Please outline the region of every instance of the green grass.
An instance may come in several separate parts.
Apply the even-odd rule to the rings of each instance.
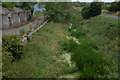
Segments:
[[[34,16],[37,17],[39,17],[44,16],[44,12],[35,12]]]
[[[66,41],[66,36],[70,35],[72,33],[68,32],[68,25],[58,23],[50,22],[34,34],[32,39],[25,45],[24,53],[21,59],[20,60],[13,63],[12,64],[9,69],[9,77],[20,78],[51,78],[62,77],[62,78],[66,77],[70,77],[74,78],[78,76],[79,73],[77,72],[74,73],[74,68],[69,67],[69,64],[65,62],[64,61],[61,57],[62,54],[65,53],[62,48],[62,44]],[[108,61],[112,63],[113,64],[108,64],[109,70],[111,74],[110,77],[117,77],[117,73],[116,73],[118,68],[117,65],[118,65],[117,60],[117,47],[118,37],[117,33],[118,27],[117,28],[118,20],[113,18],[108,17],[100,16],[93,17],[87,20],[83,20],[80,15],[79,12],[75,11],[73,11],[73,16],[71,22],[73,25],[73,27],[79,30],[80,29],[82,28],[83,32],[85,31],[85,33],[84,37],[78,37],[79,41],[88,39],[93,41],[98,47],[98,52],[102,53],[104,58]],[[78,35],[80,36],[79,31],[78,31]]]
[[[115,46],[116,45],[117,47],[118,33],[118,20],[113,18],[101,16],[97,16],[97,17],[92,18],[84,22],[84,23],[87,22],[87,23],[83,25],[83,28],[87,30],[88,30],[87,35],[87,37],[95,41],[100,45],[102,45],[106,44],[107,46],[111,44],[116,42]]]
[[[61,48],[61,45],[64,40],[65,40],[66,36],[68,33],[66,32],[67,27],[66,26],[68,25],[61,24],[50,22],[49,22],[42,28],[37,32],[36,32],[31,40],[26,45],[24,50],[24,54],[20,61],[17,61],[12,64],[10,69],[12,72],[12,74],[10,74],[10,77],[31,78],[53,78],[58,77],[62,75],[67,73],[69,69],[68,64],[63,61],[60,56],[63,52]]]
[[[117,49],[118,43],[118,20],[114,18],[102,16],[97,16],[92,18],[86,21],[89,23],[85,24],[84,24],[83,28],[89,31],[87,34],[87,38],[92,40],[97,44],[98,48],[98,52],[102,53],[103,57],[110,63],[108,65],[110,73],[111,74],[110,77],[115,78],[119,75],[117,74],[118,68],[118,57],[117,59],[118,55],[118,47]]]
[[[91,40],[96,44],[98,48],[97,52],[101,53],[104,59],[108,62],[107,67],[110,70],[108,70],[110,74],[108,77],[113,78],[117,78],[118,76],[117,72],[118,70],[118,58],[117,60],[118,54],[118,50],[117,45],[118,47],[118,20],[114,18],[108,17],[103,16],[99,15],[99,16],[89,18],[91,19],[84,20],[80,20],[78,24],[79,26],[76,27],[77,30],[73,33],[77,33],[74,35],[77,35],[77,37],[81,43],[82,39],[83,40],[87,41],[88,40],[86,39]],[[81,29],[82,27],[82,31],[85,32],[85,35],[82,37],[79,32],[78,34],[77,31],[78,33]],[[71,26],[74,27],[74,26],[75,25]],[[87,50],[86,48],[85,50]]]

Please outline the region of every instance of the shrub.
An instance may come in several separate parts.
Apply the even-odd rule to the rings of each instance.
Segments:
[[[12,55],[14,59],[18,59],[22,56],[21,55],[23,52],[24,45],[22,43],[20,39],[17,35],[13,34],[8,34],[10,35],[3,35],[2,40],[2,45],[3,51],[8,52],[10,52]]]

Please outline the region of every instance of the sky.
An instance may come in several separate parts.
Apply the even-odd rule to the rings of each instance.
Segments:
[[[92,2],[94,0],[73,0],[71,1],[75,1],[86,2]],[[113,2],[115,0],[100,0],[103,2]]]
[[[92,2],[93,0],[71,0],[73,3],[74,1],[80,1],[80,2]],[[116,0],[99,0],[103,2],[112,2]],[[61,0],[51,0],[56,2],[56,1],[61,1]],[[67,0],[62,0],[63,2]],[[37,1],[41,1],[41,0],[37,0]],[[48,0],[49,2],[50,0]],[[45,0],[44,1],[45,1]],[[46,0],[47,1],[47,0]]]

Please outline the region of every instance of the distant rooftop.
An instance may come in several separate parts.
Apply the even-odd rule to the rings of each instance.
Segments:
[[[34,12],[43,12],[47,9],[43,8],[39,8],[39,6],[40,5],[36,4],[34,6]]]

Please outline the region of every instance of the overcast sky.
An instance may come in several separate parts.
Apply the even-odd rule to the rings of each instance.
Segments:
[[[69,0],[73,2],[75,1],[86,2],[92,2],[94,0]],[[36,0],[39,1],[48,1],[52,2],[50,1],[57,2],[62,1],[63,2],[67,0]],[[99,1],[106,2],[112,2],[116,0],[101,0]]]
[[[86,2],[92,2],[94,0],[73,0],[71,1],[75,1]],[[107,2],[113,2],[115,0],[102,0],[100,1]]]

